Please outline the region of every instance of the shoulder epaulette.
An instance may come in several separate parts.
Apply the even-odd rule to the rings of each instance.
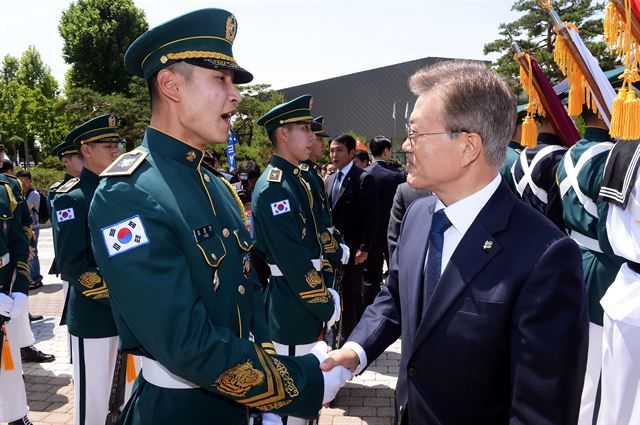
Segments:
[[[271,169],[267,178],[267,181],[272,182],[280,183],[282,180],[283,175],[283,171],[280,169],[276,167],[275,167]]]
[[[78,177],[74,177],[61,186],[55,191],[58,193],[66,193],[68,192],[79,183],[80,179]]]
[[[103,171],[99,177],[120,176],[130,176],[144,161],[148,154],[148,152],[136,149],[122,154]]]
[[[303,163],[299,164],[299,166],[300,170],[305,171],[305,172],[309,170],[309,168],[308,164],[304,163]]]
[[[56,190],[64,181],[65,180],[60,180],[55,182],[50,186],[49,191]]]

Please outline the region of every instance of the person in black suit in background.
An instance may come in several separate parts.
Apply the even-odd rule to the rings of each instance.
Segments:
[[[342,330],[343,340],[349,335],[362,314],[363,310],[362,286],[364,265],[373,247],[377,228],[379,208],[377,204],[376,190],[374,178],[358,167],[354,165],[353,160],[355,152],[356,140],[346,133],[330,141],[330,159],[336,170],[327,180],[327,191],[331,202],[334,227],[343,235],[345,242],[351,253],[351,257],[344,269],[341,285],[343,296]]]
[[[409,79],[412,91],[418,96],[410,121],[403,149],[407,154],[409,181],[414,187],[433,191],[436,196],[415,200],[406,213],[386,284],[340,350],[333,351],[320,367],[326,371],[339,364],[358,373],[402,335],[402,349],[396,393],[396,425],[505,424],[568,425],[577,423],[587,355],[588,324],[581,256],[577,244],[548,220],[521,201],[511,192],[499,173],[514,126],[516,110],[515,98],[506,81],[482,62],[444,61],[420,70]]]
[[[387,137],[379,135],[371,139],[369,143],[369,148],[373,157],[373,162],[364,170],[374,178],[379,210],[379,218],[373,247],[368,256],[363,275],[363,298],[365,308],[371,304],[380,290],[383,278],[383,267],[385,260],[389,265],[389,254],[387,240],[387,232],[393,200],[398,186],[405,180],[405,175],[388,164],[392,156],[392,143]]]
[[[389,257],[391,259],[395,250],[400,232],[401,225],[406,211],[411,204],[418,199],[428,196],[433,196],[432,192],[414,188],[405,182],[398,186],[393,201],[387,231],[387,238]]]

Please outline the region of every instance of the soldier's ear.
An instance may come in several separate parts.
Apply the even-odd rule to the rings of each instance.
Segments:
[[[82,157],[90,156],[91,150],[90,145],[86,143],[80,146],[80,153],[84,156]]]
[[[157,91],[163,96],[176,103],[180,102],[182,98],[182,94],[180,88],[180,79],[177,73],[167,67],[158,72],[156,77]]]

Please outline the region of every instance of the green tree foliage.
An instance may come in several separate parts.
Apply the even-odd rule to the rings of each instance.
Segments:
[[[76,0],[62,14],[58,29],[64,41],[63,57],[72,67],[67,75],[69,86],[89,89],[102,94],[127,93],[132,76],[124,69],[123,56],[130,44],[148,28],[144,12],[135,6],[133,0]]]
[[[31,45],[19,59],[9,55],[4,57],[2,66],[4,73],[0,82],[0,130],[8,140],[5,144],[8,154],[15,159],[16,151],[20,151],[20,157],[24,159],[24,151],[23,142],[27,142],[31,159],[37,163],[40,157],[39,152],[41,147],[53,146],[60,141],[65,131],[64,119],[57,115],[58,93],[58,85],[48,66],[44,64],[38,51]]]
[[[514,52],[509,34],[511,34],[522,50],[532,54],[552,83],[556,83],[563,78],[562,74],[553,59],[553,51],[555,43],[555,34],[551,17],[547,12],[540,8],[534,0],[516,0],[510,10],[524,13],[517,20],[501,25],[501,37],[489,43],[484,46],[484,54],[495,53],[501,53],[500,57],[494,61],[492,67],[499,73],[508,79],[517,92],[521,92],[518,86],[519,65],[513,60]],[[563,21],[575,24],[578,28],[581,37],[604,71],[610,69],[617,65],[616,59],[607,49],[602,39],[603,29],[603,15],[604,5],[601,1],[594,3],[590,0],[556,0],[553,7]]]

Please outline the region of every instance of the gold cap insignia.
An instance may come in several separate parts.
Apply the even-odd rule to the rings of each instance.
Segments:
[[[160,58],[160,62],[163,64],[167,63],[168,61],[168,59],[166,55],[162,55]]]
[[[116,117],[114,115],[110,115],[108,119],[108,123],[109,127],[116,127]]]
[[[236,35],[237,27],[237,22],[234,16],[230,15],[227,20],[226,25],[226,32],[225,37],[232,45],[233,43]]]
[[[488,240],[484,242],[483,247],[482,247],[484,251],[486,251],[490,250],[493,246],[493,241]]]
[[[194,161],[196,157],[196,153],[193,151],[189,151],[186,156],[186,158],[189,162],[193,162]]]
[[[312,270],[307,273],[305,277],[305,280],[310,287],[313,288],[323,283],[322,279],[315,270]]]
[[[215,381],[214,386],[221,392],[236,397],[240,397],[244,396],[254,387],[261,384],[264,380],[264,373],[254,368],[250,361],[245,362],[235,366],[221,374]]]

